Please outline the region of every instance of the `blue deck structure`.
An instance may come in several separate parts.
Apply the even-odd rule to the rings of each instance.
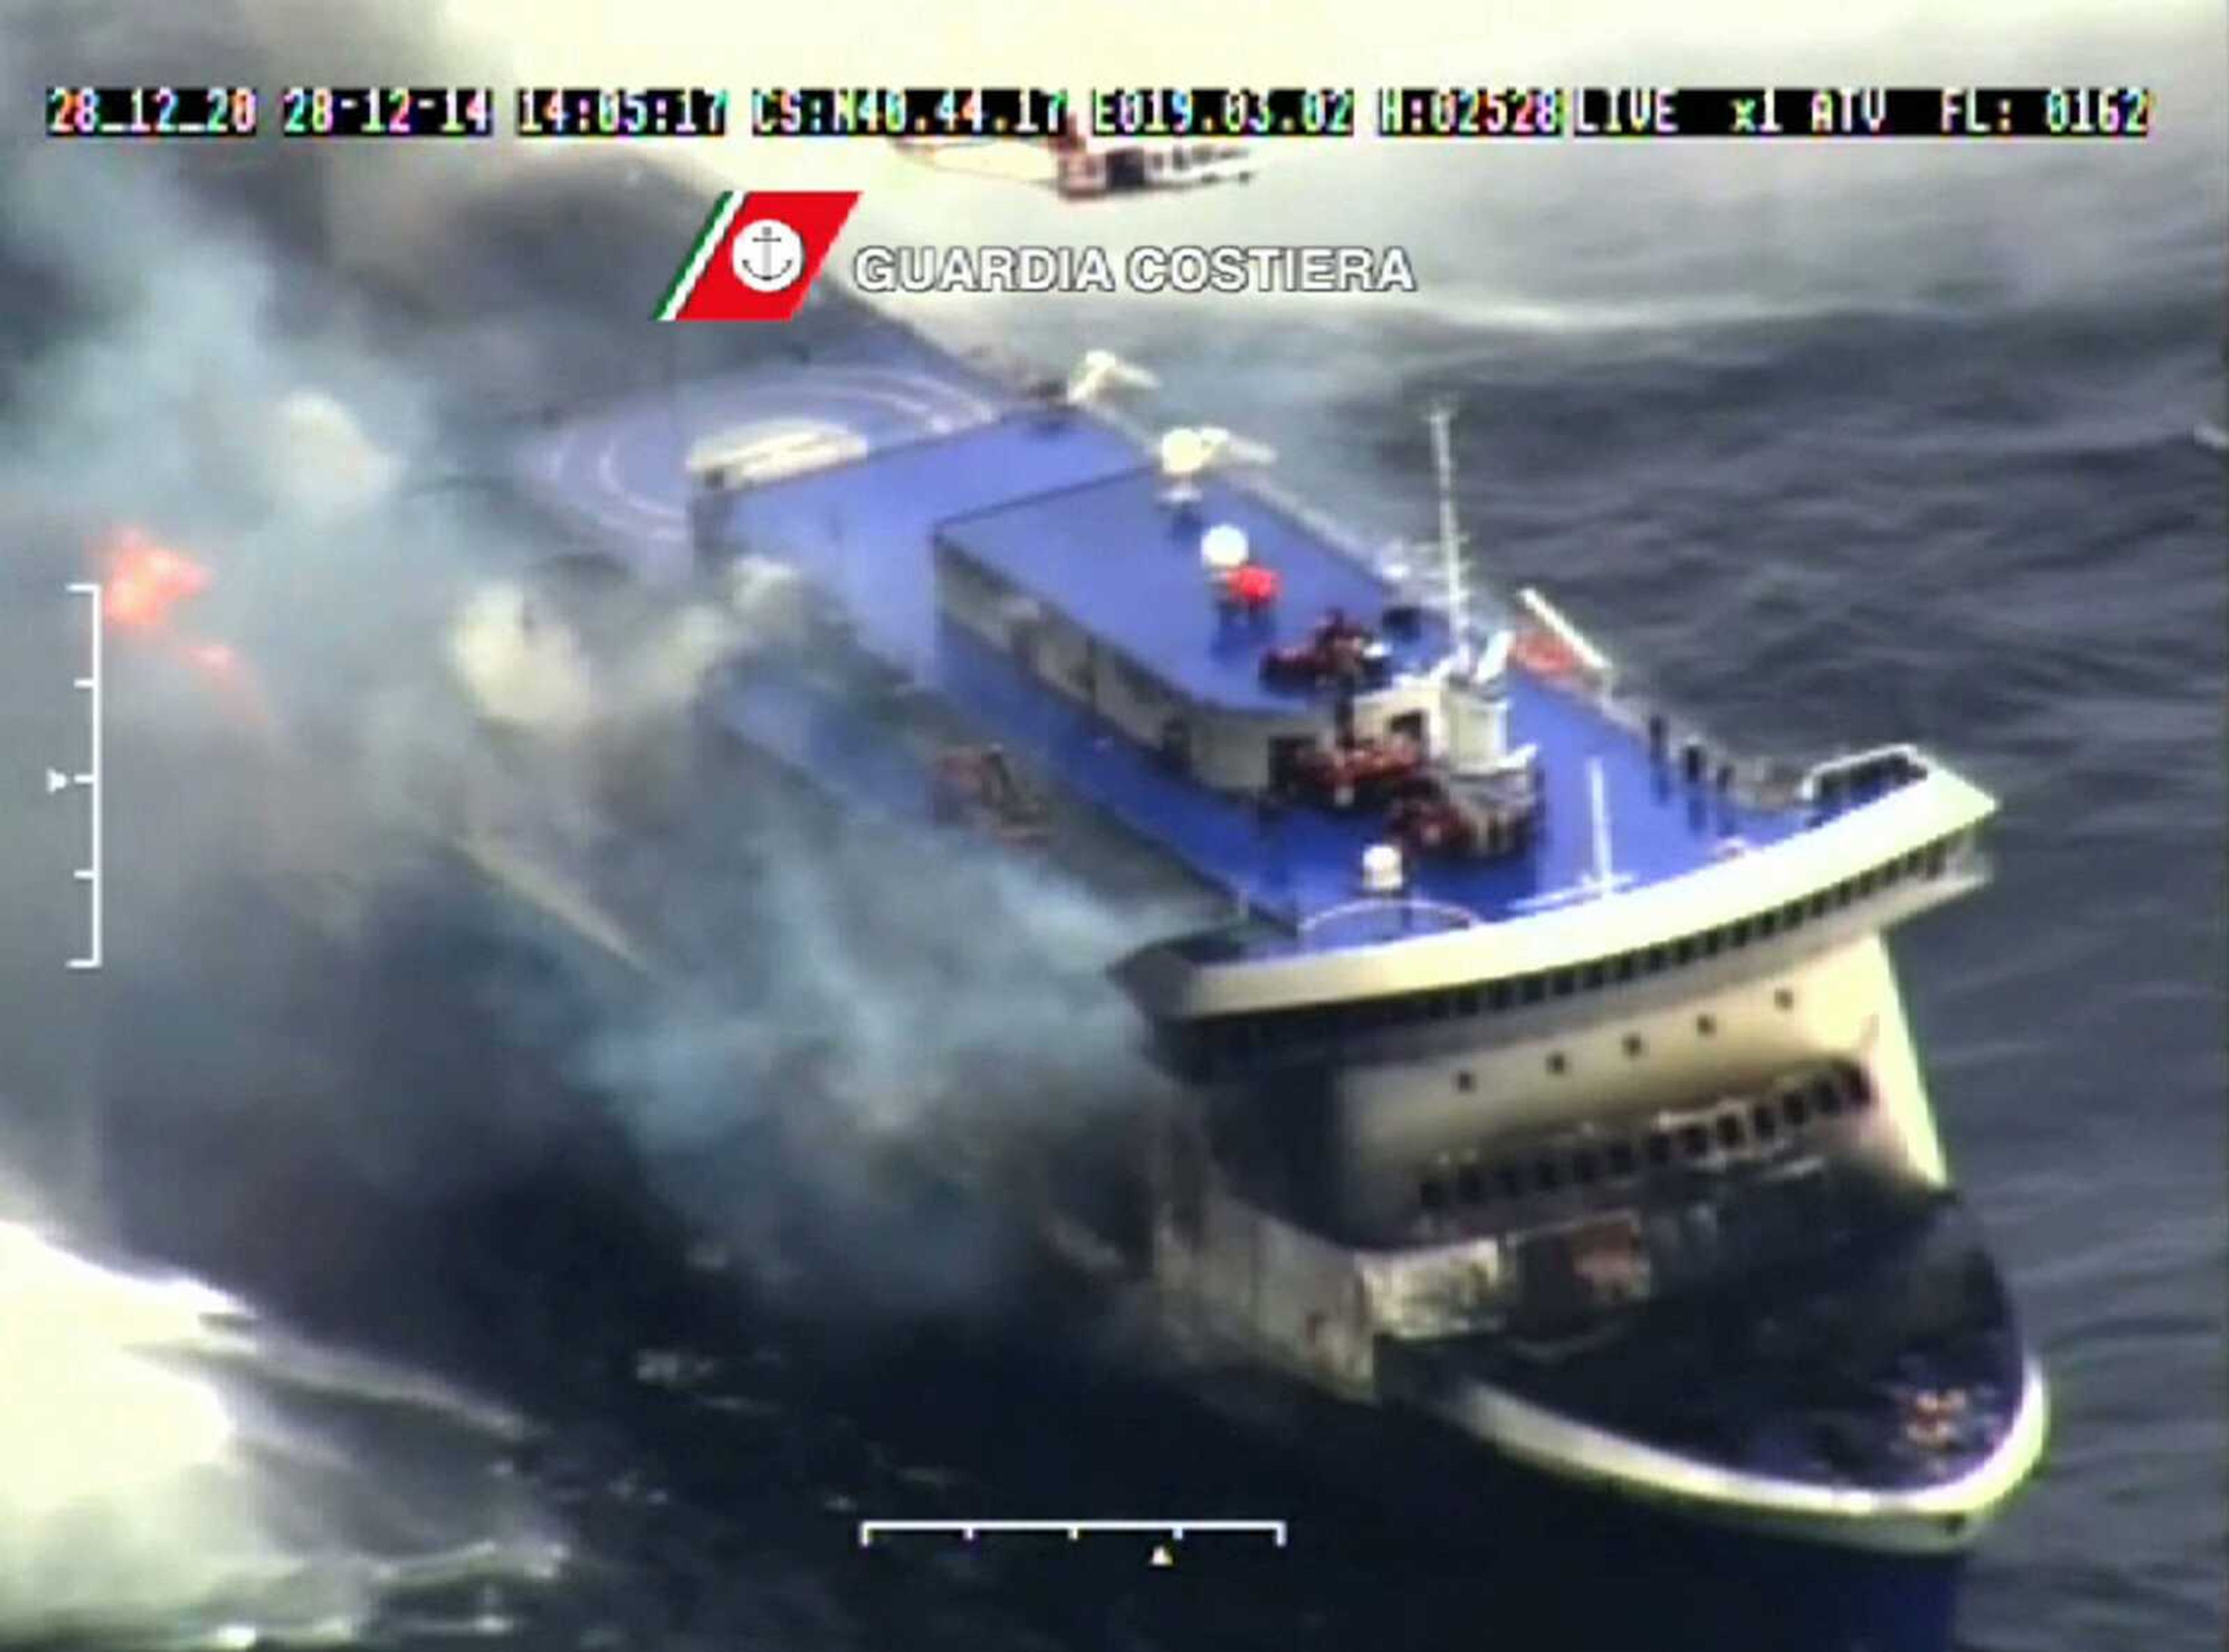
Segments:
[[[1219,479],[1209,479],[1197,500],[1180,509],[1165,503],[1157,471],[1135,470],[996,506],[939,524],[939,538],[1011,585],[1057,611],[1195,704],[1237,712],[1278,712],[1307,699],[1262,684],[1258,664],[1264,647],[1301,643],[1330,609],[1369,624],[1396,595],[1382,579],[1267,500]],[[1245,533],[1254,562],[1275,571],[1282,584],[1278,601],[1259,620],[1228,619],[1210,599],[1198,550],[1203,533],[1213,524],[1236,526]],[[1446,652],[1445,631],[1435,624],[1411,644],[1388,639],[1397,668],[1424,671]]]
[[[1253,802],[1204,790],[940,614],[935,595],[938,539],[1070,617],[1187,697],[1231,710],[1277,710],[1300,702],[1259,681],[1260,650],[1301,639],[1333,607],[1369,622],[1393,595],[1379,577],[1333,543],[1261,494],[1211,476],[1195,507],[1179,517],[1159,497],[1159,473],[1132,435],[1089,413],[1050,411],[923,346],[895,357],[816,370],[785,367],[724,382],[723,402],[755,421],[836,420],[851,401],[870,411],[853,424],[862,457],[724,496],[710,526],[722,544],[787,562],[851,619],[859,645],[954,706],[966,718],[1250,909],[1288,927],[1353,901],[1361,852],[1386,832],[1374,814],[1337,815],[1300,805],[1268,817]],[[1805,828],[1802,808],[1770,810],[1683,784],[1651,755],[1645,740],[1587,696],[1512,670],[1509,738],[1539,749],[1544,793],[1540,825],[1526,853],[1508,859],[1423,861],[1412,865],[1414,894],[1490,921],[1678,877],[1727,853],[1730,839],[1758,849]],[[733,684],[716,712],[748,736],[869,801],[896,806],[906,792],[903,741],[870,712],[805,681],[761,673]],[[694,438],[667,407],[644,401],[529,451],[527,480],[579,515],[610,518],[609,487],[650,488],[674,512],[683,510],[683,458]],[[1221,620],[1204,591],[1197,543],[1207,524],[1234,523],[1283,583],[1276,611],[1263,627]],[[1377,923],[1323,924],[1308,945],[1358,945],[1389,938]],[[844,373],[898,376],[915,411],[903,415]],[[1420,667],[1445,648],[1436,617],[1397,664]]]

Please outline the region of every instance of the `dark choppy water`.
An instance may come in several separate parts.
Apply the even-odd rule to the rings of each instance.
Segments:
[[[1673,701],[1752,749],[1913,737],[1950,753],[2003,799],[1995,887],[1899,937],[1898,954],[1952,1161],[1991,1229],[2057,1387],[2057,1443],[2043,1480],[1983,1549],[1970,1581],[1959,1644],[1991,1652],[2218,1645],[2224,1586],[2223,1002],[2225,467],[2190,439],[2221,395],[2223,185],[2218,148],[2183,190],[2136,171],[2101,227],[2142,253],[2133,274],[2044,279],[2005,248],[2021,216],[2095,207],[2095,177],[1991,207],[1988,253],[1930,266],[1909,235],[1834,278],[1795,267],[1686,321],[1649,320],[1648,297],[1754,274],[1691,251],[1611,318],[1547,297],[1303,318],[1034,311],[1001,328],[1057,351],[1087,325],[1167,370],[1168,395],[1277,442],[1288,485],[1377,527],[1425,526],[1420,400],[1455,391],[1468,519],[1498,575],[1541,582]],[[1015,1300],[927,1321],[856,1297],[910,1229],[884,1206],[847,1263],[800,1263],[821,1312],[781,1309],[662,1205],[629,1141],[571,1113],[522,1025],[440,912],[395,905],[381,931],[376,990],[327,960],[325,978],[276,982],[251,963],[267,933],[200,934],[145,957],[107,1019],[113,1186],[135,1241],[238,1286],[305,1329],[445,1374],[521,1414],[535,1443],[482,1451],[568,1533],[577,1561],[546,1585],[492,1563],[395,1603],[373,1638],[427,1644],[490,1634],[534,1648],[957,1649],[1575,1645],[1567,1627],[1511,1610],[1489,1568],[1402,1533],[1383,1508],[1318,1483],[1292,1440],[1236,1431],[1093,1363],[1018,1351]],[[1247,1505],[1290,1515],[1306,1540],[1289,1560],[1241,1556],[1147,1574],[1132,1554],[1085,1562],[953,1552],[865,1566],[850,1546],[852,1519],[925,1501],[983,1513],[1109,1514]],[[599,362],[633,355],[635,310],[543,273],[532,324],[565,316]],[[579,215],[530,199],[450,248],[484,275]],[[176,1030],[200,972],[240,1020],[233,1061],[189,1071]],[[954,1275],[1007,1284],[983,1237],[925,1217]],[[767,1197],[763,1141],[691,1179]],[[58,303],[50,286],[15,303],[21,355],[37,357]],[[1608,1589],[1599,1554],[1575,1551],[1565,1585],[1575,1600]],[[294,1064],[281,1072],[238,1057],[277,1034]],[[725,1239],[779,1246],[785,1231],[734,1218]],[[0,1009],[26,1029],[41,1012],[14,989]],[[500,364],[486,325],[456,335]],[[779,1080],[810,1102],[809,1067]]]

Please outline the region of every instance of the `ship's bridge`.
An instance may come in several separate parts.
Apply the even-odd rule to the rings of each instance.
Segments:
[[[1908,748],[1892,748],[1902,780],[1885,792],[1850,791],[1847,778],[1881,761],[1878,753],[1821,765],[1803,785],[1804,825],[1767,848],[1745,851],[1675,878],[1488,923],[1433,903],[1413,914],[1405,898],[1350,902],[1345,945],[1314,946],[1307,923],[1292,931],[1256,922],[1143,948],[1118,967],[1118,978],[1162,1031],[1179,1064],[1193,1069],[1365,1044],[1381,1033],[1398,1041],[1427,1025],[1583,1012],[1585,1001],[1605,991],[1705,990],[1715,979],[1757,972],[1763,954],[1800,955],[1879,929],[1972,889],[1988,874],[1978,833],[1996,806],[1979,787]]]

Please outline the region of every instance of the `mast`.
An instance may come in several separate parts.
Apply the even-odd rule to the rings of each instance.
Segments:
[[[1471,661],[1471,643],[1468,588],[1462,561],[1462,538],[1458,526],[1454,492],[1454,476],[1449,434],[1454,410],[1452,402],[1443,400],[1435,402],[1427,415],[1432,435],[1438,498],[1439,538],[1449,628],[1458,669],[1468,670]]]

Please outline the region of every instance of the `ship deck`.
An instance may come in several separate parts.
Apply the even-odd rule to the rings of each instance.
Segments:
[[[1149,459],[1126,432],[1092,415],[1059,415],[896,328],[867,333],[856,351],[691,386],[680,395],[647,396],[529,439],[520,466],[530,488],[661,574],[687,556],[685,453],[704,437],[838,431],[843,460],[726,496],[718,530],[727,543],[787,562],[851,615],[860,646],[951,704],[1057,783],[1122,822],[1251,910],[1294,929],[1352,903],[1361,852],[1383,835],[1377,820],[1296,807],[1269,818],[1251,802],[1204,793],[938,615],[933,541],[940,530],[1006,571],[1025,570],[1045,595],[1167,681],[1252,709],[1291,703],[1260,687],[1252,662],[1258,647],[1303,635],[1328,606],[1371,618],[1392,593],[1349,553],[1269,499],[1216,478],[1203,491],[1198,521],[1235,520],[1286,582],[1279,615],[1240,649],[1217,629],[1192,554],[1172,546]],[[1726,853],[1729,839],[1758,849],[1803,829],[1810,817],[1684,786],[1652,757],[1644,737],[1590,697],[1513,670],[1511,739],[1539,748],[1545,796],[1541,827],[1528,853],[1506,861],[1429,863],[1414,869],[1414,907],[1376,910],[1309,927],[1310,946],[1348,946],[1391,940],[1442,907],[1488,922],[1676,877]],[[907,794],[892,730],[872,710],[797,682],[746,676],[725,691],[715,713],[751,739],[885,807]],[[1181,573],[1134,582],[1121,560],[1159,557]]]

